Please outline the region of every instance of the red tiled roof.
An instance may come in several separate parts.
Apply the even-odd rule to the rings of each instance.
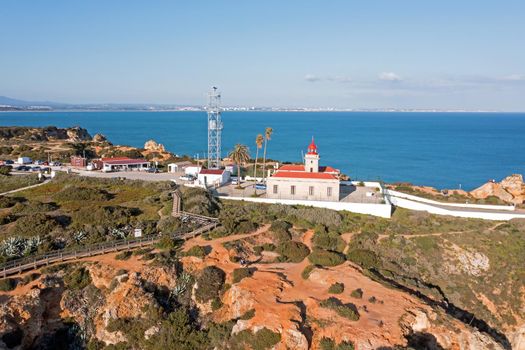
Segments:
[[[334,175],[326,173],[315,173],[303,172],[285,171],[281,172],[277,171],[272,177],[279,178],[295,178],[310,179],[331,180],[335,180],[337,179]]]
[[[287,164],[282,166],[277,170],[281,171],[304,171],[304,165]]]
[[[319,168],[319,172],[333,173],[337,173],[341,172],[339,170],[329,166],[320,166]]]
[[[282,166],[277,170],[280,171],[294,171],[302,172],[306,171],[304,165],[287,164]],[[319,168],[319,172],[322,173],[339,173],[339,170],[329,166],[320,166]]]
[[[222,175],[225,170],[223,169],[201,169],[200,173],[198,174],[211,175]]]
[[[133,159],[125,157],[120,157],[116,158],[102,158],[103,163],[105,163],[111,165],[127,165],[140,164],[149,163],[149,162],[143,159]]]

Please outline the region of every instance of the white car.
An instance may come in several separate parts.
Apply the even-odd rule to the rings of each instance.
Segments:
[[[180,180],[187,181],[193,181],[194,179],[194,177],[190,175],[183,175],[179,177]]]

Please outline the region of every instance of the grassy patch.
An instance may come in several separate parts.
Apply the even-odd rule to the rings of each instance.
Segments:
[[[345,260],[343,256],[339,253],[325,250],[321,249],[314,249],[308,257],[309,261],[313,264],[323,266],[336,266],[342,264]]]
[[[301,277],[306,280],[308,279],[311,273],[315,270],[316,266],[314,265],[307,265],[303,270],[301,274]]]
[[[26,175],[0,175],[0,193],[2,193],[29,186],[39,183],[38,178],[36,174],[30,174]]]
[[[253,275],[256,270],[255,268],[237,268],[233,270],[232,279],[233,284],[240,282],[242,279],[247,278],[253,276]]]
[[[357,321],[360,317],[359,313],[355,305],[351,303],[343,304],[339,299],[332,297],[327,299],[320,302],[320,306],[326,308],[333,310],[340,316],[348,319],[352,321]]]
[[[288,262],[299,263],[307,257],[310,252],[309,248],[304,244],[300,242],[290,241],[284,241],[278,245],[276,250],[280,255],[279,260]]]
[[[339,294],[343,293],[344,289],[344,284],[342,283],[336,282],[329,287],[328,292],[331,294]]]

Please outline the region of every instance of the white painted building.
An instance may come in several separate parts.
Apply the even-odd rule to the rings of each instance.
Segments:
[[[223,169],[201,169],[198,175],[197,180],[199,185],[206,188],[211,187],[219,187],[229,182],[230,180],[230,172]]]
[[[282,165],[267,181],[267,189],[266,187],[267,198],[276,199],[308,200],[315,201],[339,201],[340,189],[339,170],[333,168],[328,166],[319,166],[320,159],[316,145],[313,139],[304,158],[304,165]]]
[[[134,159],[126,157],[117,157],[113,158],[101,158],[103,172],[124,171],[136,171],[147,170],[150,166],[150,162],[146,160],[142,159]]]

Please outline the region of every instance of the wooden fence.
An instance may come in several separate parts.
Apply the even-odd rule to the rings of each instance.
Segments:
[[[87,257],[125,250],[129,250],[151,245],[157,242],[162,238],[163,234],[156,234],[138,238],[117,240],[90,245],[74,249],[69,249],[59,250],[48,253],[22,258],[10,261],[4,264],[0,265],[0,275],[2,278],[21,273],[25,271],[37,269],[42,266],[46,266],[53,263],[59,262],[72,261]],[[181,239],[186,240],[212,230],[219,225],[218,219],[189,213],[182,213],[182,215],[196,219],[204,225],[190,232],[184,233],[177,233],[170,235],[175,239]]]

